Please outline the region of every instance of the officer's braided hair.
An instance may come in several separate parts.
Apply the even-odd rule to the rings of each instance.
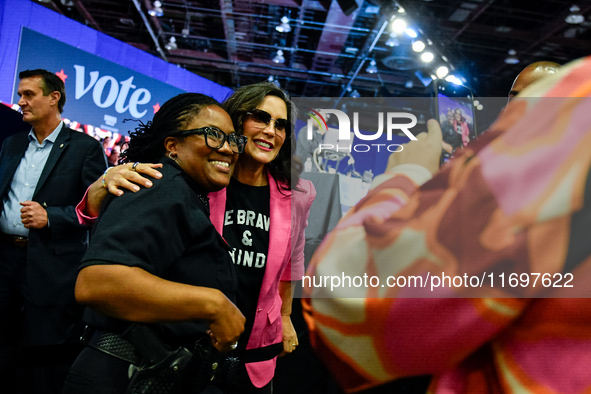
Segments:
[[[152,120],[146,123],[142,123],[130,133],[129,148],[122,153],[120,162],[124,163],[131,162],[157,162],[166,152],[164,145],[164,140],[168,137],[172,137],[179,136],[188,123],[197,115],[201,109],[210,106],[222,107],[216,100],[208,96],[197,93],[183,93],[172,98],[163,104]]]

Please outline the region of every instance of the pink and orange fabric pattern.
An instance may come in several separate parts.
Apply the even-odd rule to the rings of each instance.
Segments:
[[[343,290],[311,286],[305,288],[303,303],[313,346],[348,393],[362,390],[402,377],[428,374],[433,376],[429,393],[591,393],[591,224],[591,58],[582,59],[565,66],[560,72],[529,87],[511,103],[487,133],[472,143],[421,188],[406,176],[392,172],[377,178],[370,192],[325,239],[313,257],[308,275],[377,275],[383,280],[390,275],[469,275],[495,274],[495,286],[439,288],[435,290],[377,286]],[[498,275],[504,272],[506,279],[510,273],[573,273],[572,288],[535,286],[501,287]]]

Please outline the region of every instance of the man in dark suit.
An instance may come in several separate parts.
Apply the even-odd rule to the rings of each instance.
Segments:
[[[18,91],[24,121],[32,125],[31,131],[13,135],[5,140],[0,151],[0,194],[2,205],[0,216],[0,382],[0,391],[4,392],[11,369],[25,350],[36,349],[31,354],[32,361],[43,364],[49,350],[59,351],[58,345],[75,344],[82,332],[81,309],[75,302],[74,289],[78,265],[86,249],[87,229],[79,224],[75,212],[75,206],[82,197],[86,189],[106,169],[106,159],[100,143],[89,136],[67,128],[60,117],[65,103],[65,87],[63,81],[54,74],[45,70],[27,70],[19,74],[20,80]],[[59,393],[68,367],[62,368],[36,369],[32,379],[35,393]],[[20,345],[18,353],[14,350]]]

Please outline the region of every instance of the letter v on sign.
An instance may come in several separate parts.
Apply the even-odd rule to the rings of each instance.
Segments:
[[[76,70],[76,81],[75,98],[78,99],[85,95],[94,85],[97,81],[99,76],[99,71],[93,71],[89,73],[90,77],[89,85],[86,87],[84,87],[85,73],[85,67],[78,65],[73,65]]]

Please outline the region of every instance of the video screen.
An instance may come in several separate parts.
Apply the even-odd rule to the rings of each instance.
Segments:
[[[443,135],[443,141],[451,146],[455,149],[461,146],[466,146],[475,136],[473,104],[471,97],[449,97],[439,92],[436,99],[438,99],[439,119]]]

